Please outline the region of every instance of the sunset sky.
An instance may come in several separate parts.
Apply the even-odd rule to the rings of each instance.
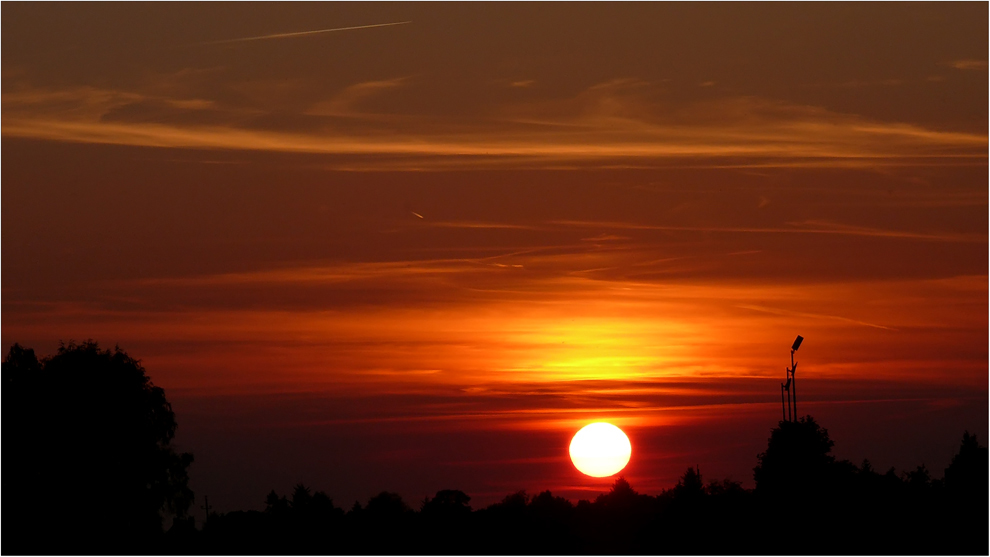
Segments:
[[[260,509],[269,490],[285,493],[301,481],[346,508],[383,490],[397,491],[414,507],[440,489],[463,489],[477,509],[521,489],[591,499],[614,481],[579,474],[566,455],[569,438],[586,423],[608,420],[629,434],[633,457],[622,474],[641,492],[656,494],[696,464],[707,479],[733,478],[752,488],[752,469],[780,415],[780,387],[794,336],[803,335],[797,384],[799,410],[830,430],[837,457],[900,470],[923,463],[940,478],[966,429],[988,443],[988,4],[791,4],[35,3],[2,5],[2,339],[4,354],[14,341],[51,355],[61,341],[92,339],[138,358],[177,412],[177,447],[195,454],[190,486],[218,510]]]

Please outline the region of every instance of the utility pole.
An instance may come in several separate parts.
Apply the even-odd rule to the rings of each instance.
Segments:
[[[200,507],[206,511],[206,518],[204,522],[204,526],[208,522],[209,518],[210,506],[208,500],[208,496],[204,496],[204,502],[205,500],[204,506]]]

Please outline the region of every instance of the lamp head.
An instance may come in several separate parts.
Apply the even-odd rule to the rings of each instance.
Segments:
[[[798,350],[803,340],[802,336],[798,335],[792,346],[791,350],[794,351]]]

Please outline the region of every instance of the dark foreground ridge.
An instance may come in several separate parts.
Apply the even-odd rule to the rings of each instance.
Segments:
[[[833,458],[829,434],[810,417],[778,423],[754,467],[755,490],[727,480],[705,483],[695,468],[688,468],[677,485],[655,496],[637,493],[622,477],[593,501],[570,502],[547,491],[532,495],[519,491],[484,509],[472,510],[469,495],[457,490],[442,490],[413,509],[397,494],[384,492],[345,512],[326,494],[298,485],[290,496],[268,493],[265,510],[212,513],[200,528],[187,514],[193,499],[185,474],[193,456],[175,453],[169,445],[176,428],[175,418],[162,390],[151,383],[140,364],[121,350],[106,351],[91,342],[62,346],[56,354],[39,361],[31,351],[14,344],[2,365],[5,445],[2,554],[983,554],[988,554],[988,452],[968,431],[943,477],[935,480],[923,465],[905,473],[875,471],[865,459],[860,466]],[[167,532],[162,529],[165,516],[173,519]]]

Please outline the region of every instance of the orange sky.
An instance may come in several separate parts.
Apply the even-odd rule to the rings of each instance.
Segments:
[[[192,486],[221,510],[259,507],[265,493],[304,481],[346,507],[385,488],[414,503],[442,488],[463,489],[484,505],[516,489],[551,489],[572,498],[591,496],[611,481],[584,478],[567,462],[566,443],[582,424],[605,419],[627,429],[634,447],[627,475],[635,488],[655,494],[696,463],[711,480],[728,476],[746,482],[779,412],[779,387],[793,337],[801,333],[799,403],[833,433],[838,456],[902,468],[926,463],[939,477],[965,428],[986,440],[988,417],[987,4],[634,4],[374,4],[3,4],[2,133],[2,337],[50,354],[62,340],[91,338],[140,358],[176,408],[181,448],[195,452]],[[291,33],[379,24],[396,25],[298,35]]]

